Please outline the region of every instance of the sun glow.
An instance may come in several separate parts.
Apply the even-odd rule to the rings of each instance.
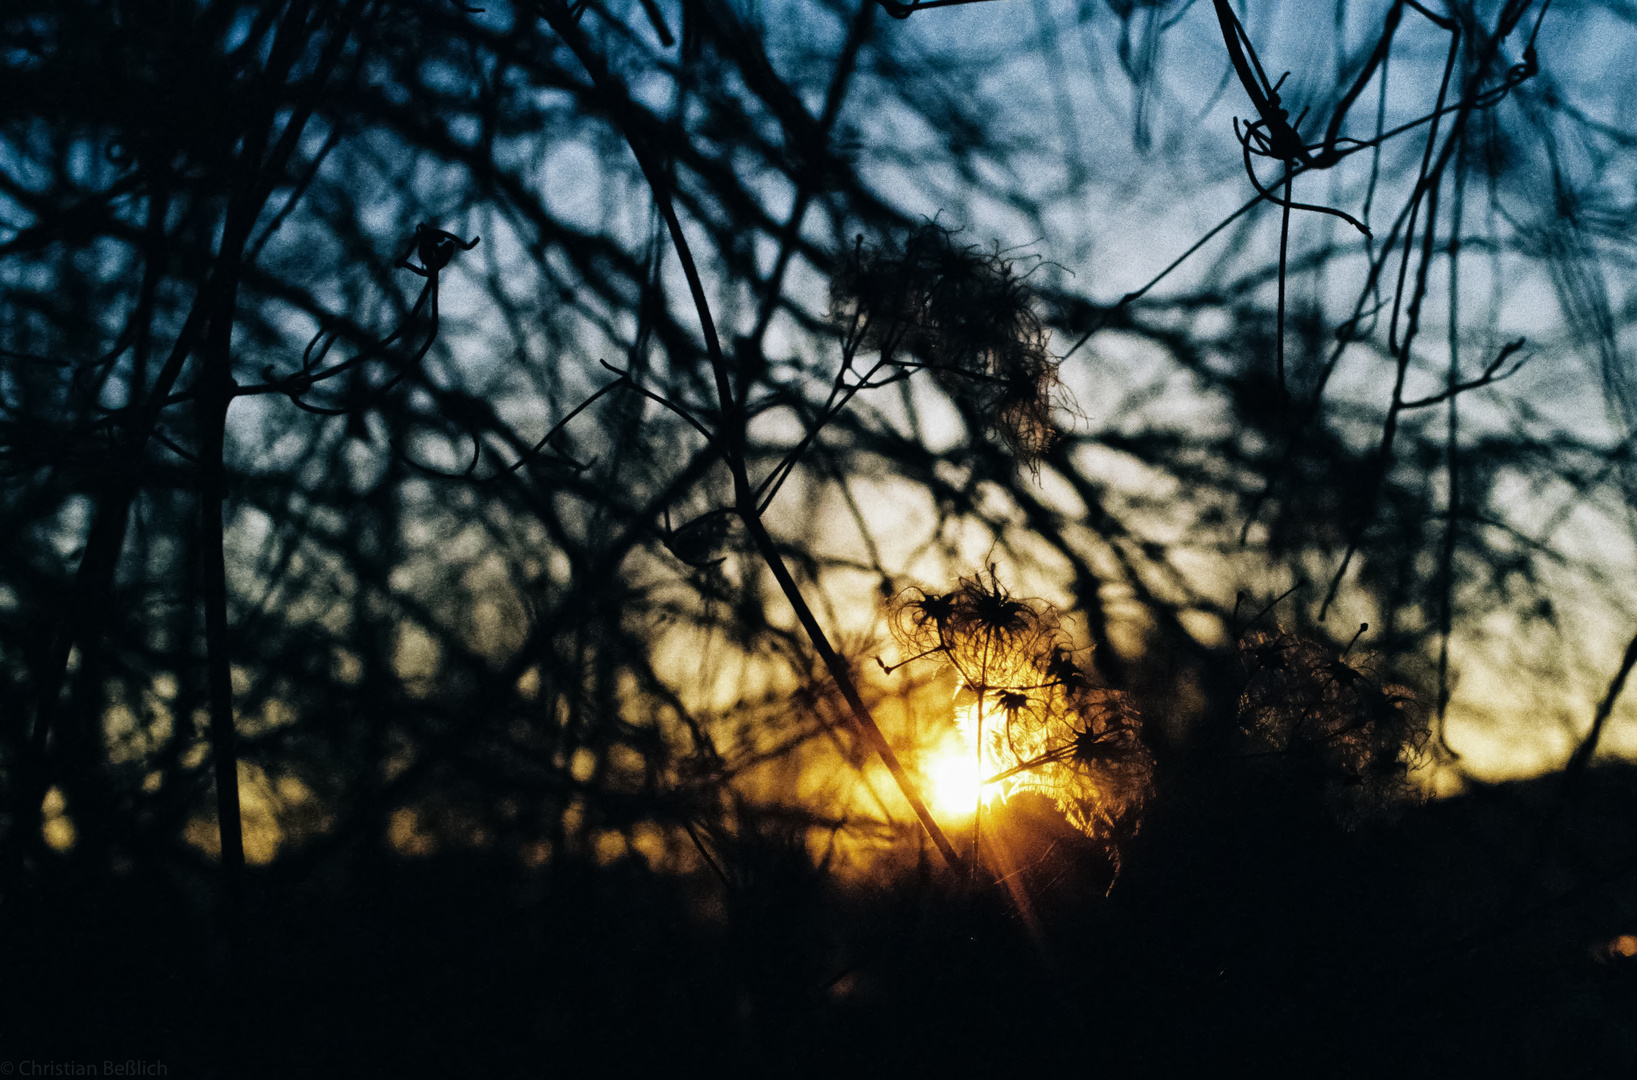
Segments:
[[[998,797],[1004,801],[1005,795],[1002,782],[983,784],[983,779],[1001,771],[988,753],[980,764],[974,745],[975,706],[957,707],[957,728],[930,757],[924,768],[931,789],[932,801],[941,814],[953,817],[971,816],[974,812],[981,792],[985,806],[990,806]]]
[[[1054,608],[1043,600],[1018,600],[1000,583],[992,565],[987,575],[961,579],[958,589],[946,594],[911,589],[899,595],[891,611],[893,630],[904,659],[886,671],[921,659],[936,659],[956,676],[952,727],[926,747],[920,766],[931,804],[947,817],[970,818],[995,802],[1027,790],[1052,799],[1072,826],[1087,834],[1140,806],[1146,793],[1152,763],[1139,737],[1137,715],[1120,692],[1102,685],[1082,666]]]
[[[932,758],[926,768],[936,809],[947,816],[963,816],[972,814],[976,806],[981,784],[981,778],[975,755],[970,751],[957,745]],[[992,793],[985,792],[986,797]]]

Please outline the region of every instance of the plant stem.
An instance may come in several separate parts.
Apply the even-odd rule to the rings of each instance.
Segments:
[[[231,344],[243,254],[258,205],[247,184],[236,193],[227,215],[216,275],[212,283],[210,326],[202,351],[196,401],[198,427],[200,544],[207,656],[207,681],[213,768],[215,778],[224,910],[230,941],[236,951],[240,928],[244,858],[233,709],[225,559],[223,505],[226,497],[225,442],[227,414],[237,386],[232,374]]]
[[[563,0],[539,0],[535,8],[574,53],[603,97],[614,122],[627,141],[652,192],[684,274],[698,316],[721,408],[722,422],[715,440],[733,477],[737,507],[751,537],[847,703],[865,739],[879,755],[950,867],[958,867],[962,860],[933,818],[915,785],[861,699],[848,666],[832,646],[794,580],[760,518],[756,495],[749,480],[742,453],[746,423],[742,403],[735,399],[726,362],[701,277],[677,215],[665,175],[639,132],[638,105],[616,84],[606,65],[591,49]]]
[[[740,507],[749,535],[771,571],[823,662],[843,695],[862,734],[889,770],[926,831],[949,866],[959,867],[962,861],[949,840],[932,816],[913,779],[906,771],[861,699],[847,664],[832,646],[782,559],[773,540],[754,510],[754,496],[741,472],[734,478],[741,492]]]
[[[985,687],[980,685],[973,715],[974,740],[976,747],[976,774],[978,778],[978,789],[975,802],[971,846],[971,870],[973,885],[977,883],[980,866],[979,849],[981,838],[981,818],[983,807],[983,710]],[[987,680],[987,672],[985,672],[985,684]]]

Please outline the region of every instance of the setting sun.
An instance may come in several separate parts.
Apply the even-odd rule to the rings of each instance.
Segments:
[[[952,816],[971,815],[976,805],[982,780],[975,755],[963,748],[952,747],[932,759],[926,769],[934,804],[941,813]]]
[[[952,817],[969,817],[974,812],[981,789],[985,805],[992,804],[998,796],[1004,798],[1003,783],[983,785],[984,776],[993,776],[1000,769],[990,755],[980,764],[971,742],[974,718],[972,705],[956,708],[956,729],[929,757],[924,768],[930,791],[931,801],[941,814]]]

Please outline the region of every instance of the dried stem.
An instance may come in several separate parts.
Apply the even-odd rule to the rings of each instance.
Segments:
[[[743,454],[745,419],[741,404],[736,400],[703,282],[671,199],[668,181],[637,132],[631,113],[638,107],[616,86],[601,59],[592,51],[567,5],[560,0],[537,0],[537,10],[574,53],[600,93],[644,174],[679,258],[701,326],[721,409],[721,424],[715,439],[734,482],[736,507],[759,554],[769,568],[813,646],[845,699],[862,736],[884,763],[949,866],[959,866],[961,860],[945,834],[933,818],[914,781],[905,770],[863,702],[846,661],[835,651],[761,520],[756,491],[748,477]]]

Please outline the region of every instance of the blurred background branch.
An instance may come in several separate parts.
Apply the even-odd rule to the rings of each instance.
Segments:
[[[317,1031],[282,994],[331,953],[358,967],[373,1028],[239,1062],[237,1076],[340,1046],[390,1045],[399,1075],[432,1068],[433,1012],[510,1035],[478,1053],[501,1075],[554,1038],[631,1042],[634,985],[658,986],[653,1040],[719,1045],[757,1068],[851,1030],[863,1064],[879,1064],[866,987],[910,994],[940,1032],[996,1024],[954,1000],[968,979],[1024,986],[1002,1010],[1021,1024],[1081,1023],[1091,989],[1007,937],[1013,916],[1127,990],[1099,1021],[1113,1062],[1171,1021],[1212,1015],[1224,1054],[1359,981],[1338,1016],[1468,1047],[1523,954],[1468,953],[1441,983],[1411,946],[1478,940],[1540,906],[1561,942],[1620,941],[1629,823],[1618,777],[1637,736],[1608,682],[1635,618],[1637,472],[1633,472],[1631,20],[1612,2],[1209,6],[1180,0],[974,5],[702,0],[470,6],[439,0],[17,0],[0,17],[0,904],[18,971],[6,1007],[59,1049],[94,1028],[135,1056],[143,1029],[232,1074],[191,1013]],[[1009,588],[1063,613],[1064,636],[1154,763],[1138,816],[1107,815],[1086,837],[1026,792],[983,828],[1009,860],[957,904],[919,837],[959,823],[941,808],[932,767],[959,736],[949,674],[877,675],[888,600],[913,586],[939,596],[988,565]],[[458,1009],[429,991],[428,971],[505,972]],[[1565,811],[1520,779],[1572,760],[1580,791]],[[68,956],[118,969],[78,1005]],[[176,978],[121,1013],[133,975],[159,964]],[[1440,867],[1440,900],[1393,867]],[[1513,843],[1561,812],[1563,843]],[[213,999],[228,970],[251,973],[233,1004]],[[395,969],[391,941],[420,933],[425,947]],[[1349,916],[1293,915],[1280,891]],[[1522,876],[1522,895],[1457,904]]]

